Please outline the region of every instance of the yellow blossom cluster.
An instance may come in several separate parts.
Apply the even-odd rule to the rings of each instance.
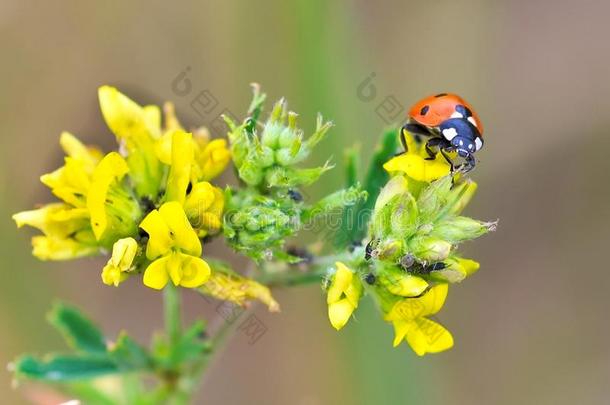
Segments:
[[[156,106],[140,106],[113,87],[104,86],[99,89],[99,102],[105,121],[118,140],[119,151],[104,154],[98,149],[86,146],[74,136],[66,132],[61,134],[60,143],[66,154],[64,166],[41,177],[42,181],[60,201],[29,211],[20,212],[13,217],[19,227],[27,225],[39,229],[43,234],[33,237],[33,254],[43,260],[64,260],[99,254],[112,250],[112,255],[101,273],[104,284],[117,286],[132,274],[143,272],[144,285],[161,290],[170,280],[174,285],[192,288],[199,287],[209,279],[212,270],[202,257],[202,238],[221,230],[224,207],[224,192],[209,182],[219,175],[229,163],[231,154],[224,139],[211,139],[205,127],[187,133],[175,116],[173,106],[169,103],[164,106],[165,124],[161,125],[161,109]]]

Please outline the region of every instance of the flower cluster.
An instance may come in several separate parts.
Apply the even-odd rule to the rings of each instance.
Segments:
[[[233,159],[238,175],[245,187],[227,193],[227,213],[225,217],[224,232],[226,239],[234,249],[258,261],[273,258],[292,262],[301,260],[286,253],[284,246],[286,239],[294,235],[308,223],[325,214],[354,204],[367,196],[357,185],[345,190],[340,190],[311,205],[304,198],[300,188],[315,182],[332,167],[328,162],[321,167],[301,168],[295,166],[308,157],[320,141],[324,139],[332,124],[318,115],[315,129],[312,135],[305,139],[303,130],[297,127],[297,113],[288,110],[284,98],[276,102],[266,122],[260,124],[258,119],[266,96],[260,93],[258,86],[254,85],[254,96],[247,119],[240,125],[225,117],[230,130],[229,137]]]
[[[482,222],[460,215],[476,190],[476,184],[459,173],[451,173],[448,163],[440,156],[432,160],[427,159],[425,147],[406,132],[407,149],[404,153],[389,160],[384,167],[392,176],[377,196],[369,228],[366,247],[361,246],[353,250],[343,262],[339,262],[329,272],[327,278],[328,313],[331,324],[338,330],[345,325],[356,308],[362,295],[366,293],[374,298],[386,321],[393,324],[395,331],[395,346],[405,339],[418,355],[440,352],[453,346],[453,337],[444,327],[429,318],[440,311],[446,299],[449,284],[460,282],[478,270],[480,264],[457,254],[457,247],[460,243],[476,238],[496,228],[496,222]]]
[[[176,118],[172,104],[164,105],[165,123],[161,126],[161,110],[156,106],[140,106],[114,88],[105,85],[99,89],[99,100],[104,119],[118,141],[119,152],[102,153],[97,149],[86,146],[70,133],[62,133],[59,142],[66,153],[65,164],[53,172],[42,176],[41,180],[61,202],[48,204],[38,209],[19,213],[13,216],[19,227],[26,225],[39,229],[43,235],[33,237],[33,255],[44,260],[63,260],[99,254],[112,250],[112,255],[101,273],[104,284],[117,286],[131,275],[144,272],[143,281],[146,286],[160,290],[171,280],[174,285],[193,288],[203,285],[210,277],[210,266],[201,258],[203,238],[221,231],[224,206],[224,193],[209,182],[221,173],[230,161],[230,152],[224,139],[211,140],[205,127],[188,133]]]

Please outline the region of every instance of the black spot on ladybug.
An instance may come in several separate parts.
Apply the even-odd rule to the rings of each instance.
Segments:
[[[461,114],[464,118],[467,118],[472,116],[472,113],[470,109],[463,105],[456,105],[455,110]]]
[[[426,114],[429,110],[429,106],[428,105],[424,106],[420,111],[420,113],[422,116],[426,115]]]
[[[438,98],[442,97],[447,96],[447,93],[440,93],[438,94],[433,97]]]

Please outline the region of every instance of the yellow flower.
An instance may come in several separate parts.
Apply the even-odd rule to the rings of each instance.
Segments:
[[[36,236],[32,238],[33,250],[33,255],[42,260],[64,260],[92,255],[100,252],[90,227],[87,209],[75,208],[63,203],[55,203],[46,205],[39,209],[17,213],[13,217],[19,228],[27,225],[43,231],[44,236]]]
[[[156,260],[149,265],[145,271],[143,279],[144,284],[151,288],[160,290],[165,287],[170,278],[174,285],[189,288],[194,288],[199,287],[209,279],[211,270],[208,264],[201,258],[181,253],[176,251],[171,253]]]
[[[107,124],[111,130],[124,147],[127,153],[126,159],[130,170],[130,175],[138,195],[153,199],[157,197],[163,175],[163,168],[155,153],[155,142],[161,135],[161,116],[160,109],[156,106],[148,106],[142,107],[121,93],[115,87],[101,86],[98,92],[101,110]]]
[[[117,286],[122,282],[128,278],[128,272],[131,268],[138,249],[138,245],[134,238],[123,238],[114,243],[113,248],[112,255],[107,264],[103,269],[101,277],[104,284]]]
[[[224,193],[218,188],[213,186],[207,182],[200,182],[194,185],[184,204],[184,208],[191,224],[194,228],[199,229],[199,236],[202,237],[208,234],[212,234],[219,231],[222,226],[222,216],[224,208]]]
[[[279,312],[279,305],[272,296],[269,288],[253,280],[246,278],[234,273],[223,273],[215,268],[209,280],[201,287],[201,292],[221,300],[225,300],[233,302],[244,307],[249,299],[257,299],[267,305],[270,312]]]
[[[380,280],[387,290],[393,294],[404,297],[416,297],[422,294],[428,287],[428,283],[420,277],[406,273],[406,272],[393,266],[394,267],[386,267],[380,276]]]
[[[360,279],[344,264],[340,262],[335,262],[336,271],[332,276],[331,282],[327,292],[328,315],[332,326],[338,330],[342,328],[347,323],[353,312],[358,307],[358,302],[362,295],[363,289]]]
[[[144,278],[144,284],[155,289],[161,289],[166,285],[170,278],[174,284],[190,288],[198,287],[207,281],[211,272],[209,265],[200,257],[202,250],[201,242],[189,222],[180,203],[174,201],[163,204],[158,210],[154,210],[145,217],[140,226],[148,234],[149,238],[147,246],[146,255],[149,260],[154,260],[145,271]]]
[[[228,164],[231,158],[231,154],[229,150],[225,139],[215,139],[202,146],[202,144],[196,151],[195,158],[199,168],[198,180],[208,181],[216,177],[222,173]]]
[[[54,195],[67,203],[77,207],[86,207],[86,198],[89,188],[91,177],[95,167],[102,158],[101,152],[93,148],[89,148],[84,145],[75,137],[67,132],[63,132],[60,137],[60,144],[66,153],[65,165],[51,173],[41,176],[41,182],[50,188]]]
[[[98,241],[104,245],[110,245],[119,238],[137,234],[137,224],[141,215],[141,211],[138,203],[122,183],[123,178],[129,171],[128,165],[122,157],[116,152],[111,152],[102,159],[95,169],[92,177],[91,184],[87,198],[87,206],[91,219],[91,225]]]
[[[164,138],[170,137],[171,141],[171,163],[165,197],[166,201],[177,201],[182,204],[185,200],[186,192],[191,176],[191,168],[194,156],[192,134],[177,130],[164,136]]]
[[[191,144],[187,146],[184,140],[177,144],[181,148],[183,152],[179,155],[181,159],[186,159],[191,170],[190,174],[191,182],[208,181],[218,176],[226,167],[230,161],[231,155],[225,139],[221,139],[209,140],[209,135],[206,129],[202,128],[192,134],[192,140]],[[158,157],[162,162],[168,165],[173,165],[176,160],[173,150],[176,144],[174,138],[179,134],[184,134],[184,130],[173,130],[166,133],[157,141],[155,149]],[[181,162],[182,165],[186,166],[186,162]],[[188,151],[184,150],[188,147]]]
[[[417,143],[408,132],[404,131],[405,138],[407,145],[407,151],[393,158],[384,164],[384,169],[391,173],[401,172],[406,174],[410,177],[415,180],[429,183],[450,173],[450,166],[440,152],[433,160],[427,160],[428,155],[425,149],[425,142]]]
[[[398,345],[405,339],[418,356],[422,356],[427,353],[437,353],[453,347],[453,336],[442,326],[426,317],[438,313],[444,304],[448,290],[447,284],[439,284],[431,289],[422,296],[417,298],[408,298],[402,299],[395,303],[389,312],[385,315],[385,320],[393,323],[395,331],[394,347]]]

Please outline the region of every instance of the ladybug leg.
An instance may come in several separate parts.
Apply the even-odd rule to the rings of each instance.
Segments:
[[[476,161],[473,154],[468,154],[465,158],[465,163],[461,164],[457,169],[458,170],[465,174],[473,170],[476,164]]]
[[[441,150],[442,148],[441,144],[442,145],[444,140],[440,138],[432,138],[427,142],[425,146],[426,152],[427,152],[429,157],[425,159],[428,160],[434,160],[440,148]]]
[[[450,171],[452,174],[455,170],[455,167],[453,162],[448,154],[451,148],[450,144],[448,147],[441,148],[441,150],[440,150],[442,155],[450,166]]]

